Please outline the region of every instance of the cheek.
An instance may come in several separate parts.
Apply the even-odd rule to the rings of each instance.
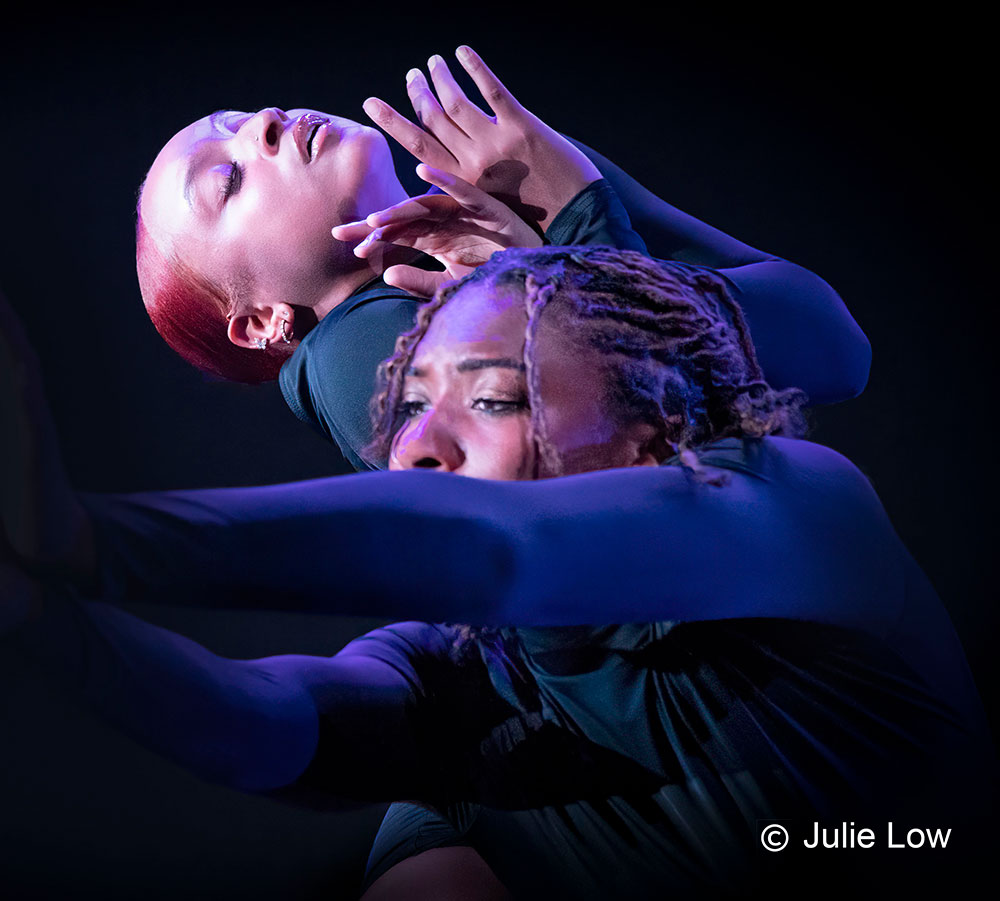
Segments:
[[[397,182],[392,156],[384,139],[379,133],[362,132],[343,147],[336,161],[336,172],[332,187],[335,196],[331,198],[342,221],[355,221],[394,204],[405,198]]]
[[[466,447],[468,474],[498,480],[529,480],[534,478],[535,451],[530,432],[530,419],[526,416],[503,418],[491,426],[479,429],[471,435]]]
[[[413,424],[408,422],[402,425],[393,438],[390,445],[388,467],[389,471],[396,471],[403,470],[404,466],[400,461],[400,457],[405,456],[408,442],[413,436]]]

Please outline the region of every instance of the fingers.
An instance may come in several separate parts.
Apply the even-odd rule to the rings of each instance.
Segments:
[[[330,230],[334,238],[342,242],[355,244],[365,239],[373,231],[373,227],[365,221],[346,223],[334,227]]]
[[[446,167],[456,162],[455,157],[432,135],[412,123],[379,98],[370,97],[364,102],[363,107],[366,114],[380,127],[416,158],[426,163]]]
[[[432,55],[428,61],[428,67],[444,113],[466,133],[470,133],[479,125],[485,122],[487,118],[480,109],[469,100],[454,78],[445,60],[439,55]]]
[[[366,224],[372,227],[379,227],[394,223],[404,222],[416,219],[422,219],[441,220],[454,214],[454,203],[447,195],[433,194],[410,198],[383,210],[370,214],[366,220]]]
[[[498,118],[524,113],[524,109],[488,67],[477,53],[464,44],[457,49],[456,56],[463,67],[473,80],[489,107]]]
[[[406,78],[407,92],[418,121],[423,128],[430,133],[456,156],[456,144],[468,140],[468,136],[446,113],[432,92],[423,73],[415,67],[408,72]]]
[[[387,283],[420,297],[431,298],[441,284],[451,280],[451,275],[446,272],[434,272],[403,265],[397,265],[388,268],[383,275],[383,279]]]
[[[438,187],[455,200],[471,215],[478,218],[488,219],[502,226],[514,216],[513,212],[504,204],[463,179],[422,163],[416,171],[420,178]]]

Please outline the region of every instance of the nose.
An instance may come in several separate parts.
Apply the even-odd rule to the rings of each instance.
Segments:
[[[393,468],[408,469],[423,469],[447,472],[457,472],[465,462],[465,454],[459,441],[445,418],[435,411],[430,411],[418,420],[404,425],[396,437],[392,450]]]
[[[261,154],[274,156],[278,153],[281,141],[288,118],[284,111],[277,108],[265,108],[256,113],[240,128],[239,133],[247,142],[252,143]]]

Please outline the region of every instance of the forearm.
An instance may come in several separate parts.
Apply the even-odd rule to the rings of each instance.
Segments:
[[[715,268],[728,268],[777,258],[752,247],[678,209],[652,193],[612,162],[582,143],[569,138],[595,165],[617,194],[627,212],[633,227],[646,243],[651,256]]]
[[[308,764],[316,745],[317,714],[308,692],[278,669],[281,660],[240,661],[219,657],[192,641],[106,605],[83,602],[48,589],[43,596],[41,615],[21,630],[17,639],[66,688],[81,695],[94,711],[151,750],[170,759],[205,779],[246,791],[263,791],[290,784]]]
[[[613,191],[607,199],[594,195],[595,212],[579,203],[572,204],[553,222],[551,243],[605,243],[646,252],[644,247],[628,243],[638,231],[652,256],[716,269],[727,278],[749,324],[754,344],[767,380],[776,388],[798,387],[804,390],[813,404],[840,401],[860,394],[866,384],[871,360],[871,345],[837,293],[823,279],[800,266],[757,251],[680,211],[650,193],[616,166],[589,149],[583,148],[597,163]]]
[[[92,589],[95,597],[112,600],[137,600],[225,608],[256,607],[430,621],[461,621],[471,594],[491,617],[500,609],[499,594],[510,577],[504,523],[491,523],[490,516],[475,518],[474,508],[488,483],[468,479],[471,494],[460,490],[457,496],[437,495],[437,483],[400,474],[366,474],[260,487],[83,496],[97,535],[99,577]],[[503,496],[486,489],[490,512],[502,519]],[[447,567],[437,572],[432,547],[447,557]]]
[[[103,532],[113,536],[104,559],[104,570],[127,576],[127,591],[195,603],[265,606],[306,611],[483,624],[547,625],[750,616],[806,616],[850,625],[876,616],[857,587],[869,588],[892,576],[888,562],[878,566],[879,552],[891,530],[879,526],[881,513],[855,515],[867,488],[858,481],[846,492],[843,481],[824,472],[800,484],[787,482],[780,463],[774,481],[734,475],[722,489],[693,483],[679,467],[606,471],[530,483],[502,483],[431,473],[376,473],[261,488],[169,493],[114,500],[120,509],[101,515]],[[791,440],[797,455],[810,454],[826,467],[830,452]],[[799,536],[806,529],[824,537],[804,547]]]

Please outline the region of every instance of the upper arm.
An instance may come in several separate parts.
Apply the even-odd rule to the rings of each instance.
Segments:
[[[392,800],[402,797],[436,797],[444,790],[437,761],[439,745],[442,754],[456,754],[459,734],[458,726],[444,734],[436,726],[465,720],[460,711],[450,710],[437,715],[435,707],[447,693],[442,686],[455,676],[449,652],[455,629],[427,623],[408,622],[389,625],[358,637],[333,657],[289,657],[273,659],[293,671],[291,677],[305,688],[314,703],[318,722],[318,738],[310,762],[291,787],[313,799],[367,802]]]
[[[502,615],[513,623],[625,622],[765,617],[804,619],[880,632],[896,619],[901,601],[901,563],[893,530],[866,480],[844,459],[828,449],[800,441],[767,439],[781,444],[782,454],[772,453],[759,476],[733,472],[721,488],[695,481],[678,467],[664,467],[659,471],[620,471],[606,481],[597,473],[560,498],[553,479],[550,502],[538,511],[529,533],[518,541],[518,577],[508,597],[511,608]],[[575,512],[561,506],[563,500],[572,502]]]
[[[236,605],[264,597],[277,608],[476,624],[555,625],[757,616],[802,616],[846,625],[869,622],[889,603],[893,560],[899,560],[893,531],[869,485],[853,466],[834,452],[803,440],[768,439],[747,443],[756,459],[748,472],[730,471],[728,483],[719,487],[694,480],[680,466],[640,467],[602,471],[535,482],[497,482],[429,472],[373,473],[273,486],[142,495],[103,508],[104,566],[161,595]],[[292,579],[283,567],[260,567],[260,547],[273,559],[298,561]]]

